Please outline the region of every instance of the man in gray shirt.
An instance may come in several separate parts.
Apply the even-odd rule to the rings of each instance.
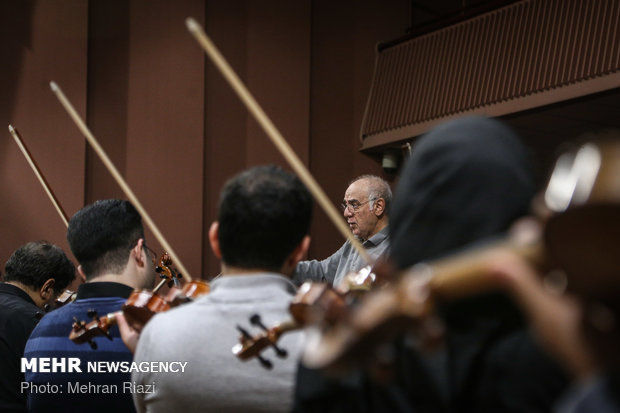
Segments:
[[[389,185],[386,181],[375,175],[361,175],[351,181],[345,193],[342,205],[343,214],[353,234],[362,244],[372,259],[376,260],[389,247],[388,232],[388,211],[393,196]],[[298,286],[307,281],[328,283],[337,287],[349,272],[357,272],[368,264],[357,252],[348,239],[336,252],[329,257],[321,261],[315,260],[299,262],[295,270],[293,280]]]
[[[263,356],[273,364],[267,371],[256,358],[242,362],[234,356],[231,349],[239,340],[238,324],[254,333],[262,332],[259,328],[250,329],[248,319],[255,313],[259,313],[265,326],[270,326],[291,318],[287,308],[296,290],[290,278],[297,262],[304,256],[309,245],[308,233],[312,214],[312,198],[299,179],[276,166],[253,168],[231,179],[223,189],[220,200],[218,221],[213,223],[209,232],[209,239],[214,253],[222,262],[222,276],[211,282],[211,292],[193,302],[155,316],[142,331],[135,354],[134,362],[186,362],[183,372],[135,372],[131,378],[137,386],[144,386],[148,393],[133,392],[134,402],[139,412],[282,412],[291,410],[295,376],[304,336],[300,331],[284,335],[277,345],[287,351],[287,358],[278,358],[272,348],[263,351]]]

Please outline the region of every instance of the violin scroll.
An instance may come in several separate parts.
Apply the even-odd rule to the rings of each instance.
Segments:
[[[247,360],[254,357],[258,359],[262,366],[268,369],[272,368],[272,362],[260,355],[260,352],[269,347],[273,348],[277,356],[281,358],[287,357],[288,352],[276,344],[283,333],[300,328],[299,324],[293,320],[281,323],[271,328],[267,328],[262,321],[260,315],[254,314],[249,319],[251,324],[263,330],[263,333],[253,337],[247,330],[237,324],[237,329],[241,334],[239,341],[232,349],[233,354],[242,360]]]
[[[175,286],[179,286],[179,280],[184,276],[173,267],[173,263],[171,257],[167,252],[163,252],[157,264],[156,265],[154,261],[155,267],[155,271],[159,274],[162,279],[159,285],[155,287],[154,292],[159,290],[163,284],[167,284],[169,288],[170,287]]]
[[[234,346],[232,350],[235,355],[241,359],[245,360],[253,356],[257,358],[263,367],[270,370],[273,366],[272,362],[266,359],[259,354],[259,350],[254,350],[259,347],[266,348],[269,344],[264,343],[258,344],[259,340],[255,339],[249,332],[239,325],[235,326],[241,334],[238,344]]]

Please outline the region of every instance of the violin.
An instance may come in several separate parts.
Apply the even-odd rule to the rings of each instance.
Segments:
[[[77,292],[70,290],[65,290],[55,299],[53,309],[55,309],[63,306],[75,300],[77,295]]]
[[[182,288],[172,288],[165,297],[165,300],[172,308],[182,304],[190,302],[202,295],[206,294],[210,292],[210,287],[209,283],[199,280],[193,280],[184,284]]]
[[[353,293],[370,290],[376,277],[370,266],[366,266],[359,271],[349,273],[338,287],[334,288],[327,284],[306,282],[299,289],[289,306],[289,311],[292,318],[269,328],[262,323],[260,315],[254,314],[249,318],[250,324],[264,331],[260,334],[253,336],[244,328],[238,325],[237,329],[240,333],[239,342],[232,349],[233,354],[243,361],[256,357],[264,368],[272,368],[272,363],[260,355],[263,350],[272,347],[278,357],[286,357],[287,352],[278,346],[277,342],[283,334],[300,329],[308,325],[315,324],[321,319],[331,324],[342,318],[344,313],[350,305],[349,301],[354,299]]]
[[[120,310],[100,317],[95,310],[88,310],[88,316],[94,319],[88,323],[74,319],[72,330],[69,335],[70,340],[77,344],[88,343],[95,350],[98,345],[92,340],[98,336],[105,336],[110,339],[109,329],[117,323],[116,316],[122,312],[125,316],[129,325],[140,332],[145,324],[157,313],[162,312],[181,304],[189,302],[201,295],[210,292],[210,287],[208,283],[198,280],[194,280],[185,284],[181,289],[174,286],[182,276],[174,269],[170,256],[164,252],[155,268],[162,279],[158,285],[151,291],[142,289],[133,291]],[[171,289],[165,297],[157,293],[166,283]]]
[[[134,291],[122,307],[122,310],[130,326],[140,332],[142,328],[156,313],[169,310],[171,306],[164,296],[161,295],[157,292],[165,285],[172,289],[172,287],[177,285],[182,277],[172,266],[172,260],[168,253],[164,252],[154,270],[160,274],[161,280],[152,290],[143,289]]]
[[[74,301],[78,293],[71,290],[65,290],[55,299],[53,304],[48,303],[44,305],[43,309],[45,313],[53,310],[61,307],[69,303]],[[42,316],[44,313],[41,313],[41,318]]]
[[[320,339],[311,343],[306,348],[302,360],[308,367],[335,370],[345,370],[351,365],[373,357],[373,350],[400,332],[416,329],[423,337],[426,333],[430,339],[436,340],[435,333],[436,325],[433,318],[434,310],[439,303],[479,294],[501,288],[501,281],[494,277],[488,264],[493,256],[503,249],[508,249],[517,253],[535,265],[546,266],[543,257],[541,245],[532,232],[527,234],[519,234],[516,238],[461,253],[454,256],[427,263],[419,264],[398,274],[392,276],[395,281],[381,289],[371,291],[334,323],[320,323]]]
[[[559,158],[550,180],[545,196],[546,203],[555,214],[547,221],[544,233],[545,246],[550,259],[566,272],[568,290],[587,298],[598,300],[616,294],[620,289],[620,278],[618,272],[617,248],[620,237],[620,166],[620,132],[608,132],[607,138],[616,139],[603,142],[587,143],[573,153],[566,153]]]
[[[372,357],[380,346],[398,333],[411,330],[424,334],[438,303],[503,288],[501,281],[493,275],[490,264],[505,248],[519,255],[543,272],[553,269],[560,271],[569,290],[579,291],[580,295],[601,300],[610,295],[610,288],[620,291],[616,254],[617,242],[620,237],[620,180],[620,144],[594,144],[590,143],[583,146],[575,153],[559,159],[545,192],[545,204],[553,214],[544,222],[521,227],[506,240],[431,262],[416,265],[397,274],[393,283],[382,289],[372,291],[363,298],[357,307],[350,310],[336,323],[323,323],[318,339],[308,345],[303,356],[304,363],[311,368],[341,370]],[[582,231],[580,237],[575,237],[575,231]]]

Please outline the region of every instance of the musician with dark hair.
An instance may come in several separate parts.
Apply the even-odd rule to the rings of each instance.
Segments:
[[[114,390],[113,384],[119,386],[130,379],[130,373],[116,372],[98,373],[87,370],[88,362],[102,361],[117,362],[131,362],[132,354],[122,342],[117,326],[111,328],[109,337],[97,337],[94,341],[96,349],[84,344],[73,343],[68,337],[74,319],[90,321],[93,316],[91,310],[102,316],[119,310],[134,289],[153,287],[155,271],[145,243],[141,216],[130,202],[122,200],[109,199],[96,202],[81,209],[70,219],[67,236],[72,252],[79,262],[78,271],[87,281],[78,288],[76,300],[52,312],[42,319],[27,342],[25,353],[26,359],[55,358],[65,360],[70,357],[79,358],[82,372],[70,371],[43,372],[33,369],[26,371],[26,381],[29,387],[28,404],[30,411],[101,411],[130,412],[134,411],[131,394],[119,390],[113,393],[71,391],[69,384],[79,383],[96,386],[93,388]],[[41,392],[32,390],[41,386],[57,385],[62,392]]]
[[[288,353],[284,359],[277,356],[273,347],[263,352],[263,364],[269,362],[273,367],[268,371],[256,358],[245,362],[235,358],[230,349],[240,338],[236,326],[242,326],[252,333],[261,333],[261,328],[250,326],[249,318],[258,311],[266,327],[290,318],[288,306],[296,290],[290,279],[295,266],[307,250],[310,240],[308,234],[312,211],[312,200],[308,191],[297,177],[275,166],[263,166],[249,169],[228,181],[221,193],[218,220],[210,227],[209,238],[214,254],[221,259],[222,276],[211,282],[211,292],[193,302],[157,315],[147,324],[140,337],[135,355],[135,362],[166,361],[180,361],[188,363],[183,373],[166,373],[138,372],[131,378],[139,385],[155,384],[155,392],[147,394],[134,393],[134,401],[139,412],[170,412],[182,406],[186,411],[219,412],[287,412],[291,408],[295,373],[304,334],[297,332],[284,335],[278,345]]]
[[[59,246],[42,241],[28,243],[18,248],[6,262],[4,282],[0,284],[0,372],[0,412],[26,411],[26,395],[20,392],[20,385],[25,379],[20,370],[20,359],[23,355],[27,339],[41,317],[45,306],[51,304],[58,296],[75,278],[75,267]]]

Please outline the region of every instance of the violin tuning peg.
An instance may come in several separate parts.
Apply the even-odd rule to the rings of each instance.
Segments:
[[[273,367],[273,366],[272,362],[262,356],[258,355],[256,356],[262,366],[267,369],[272,369]]]
[[[283,358],[287,357],[288,354],[286,350],[282,348],[278,347],[274,342],[273,347],[275,352],[278,357]]]
[[[261,318],[259,314],[253,314],[249,319],[250,323],[253,325],[257,326],[265,331],[269,330],[267,328],[262,322]]]
[[[77,318],[78,317],[74,316],[73,319],[74,322],[72,328],[73,326],[74,331],[79,331],[85,329],[85,327],[84,323],[80,322]]]
[[[252,339],[252,337],[249,332],[239,325],[236,326],[237,329],[241,334],[244,339],[248,340]]]
[[[90,345],[91,349],[96,350],[97,350],[98,346],[97,343],[92,340],[88,340],[88,344]]]
[[[156,265],[155,270],[157,273],[162,273],[163,270],[161,266],[157,266]]]
[[[88,317],[93,318],[91,319],[96,320],[98,321],[99,319],[97,311],[93,309],[89,309],[87,312]]]

